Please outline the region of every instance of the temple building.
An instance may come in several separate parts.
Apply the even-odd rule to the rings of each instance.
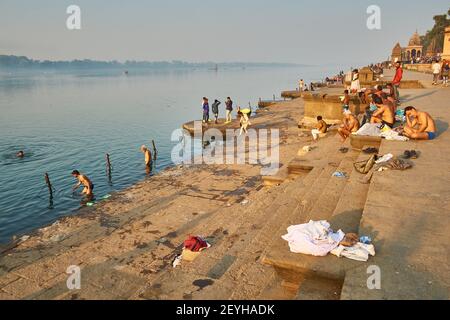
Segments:
[[[442,58],[448,60],[450,60],[450,27],[446,27],[445,31],[445,35],[444,42]]]
[[[423,53],[423,46],[421,41],[420,36],[417,31],[416,31],[410,39],[407,47],[402,48],[398,42],[392,51],[392,57],[391,55],[392,62],[399,61],[409,62],[422,57]]]
[[[400,44],[398,42],[394,48],[393,48],[391,57],[392,63],[394,63],[398,61],[402,61],[402,49]]]
[[[423,47],[421,41],[420,36],[417,31],[416,31],[411,38],[407,47],[403,49],[402,55],[403,57],[403,61],[412,61],[416,59],[421,57],[423,52]]]

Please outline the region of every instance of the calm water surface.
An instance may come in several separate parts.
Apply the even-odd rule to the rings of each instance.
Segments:
[[[159,153],[155,173],[171,165],[170,152],[175,143],[169,141],[172,131],[179,128],[185,121],[201,118],[201,97],[217,98],[223,102],[228,95],[238,104],[247,106],[249,102],[256,106],[259,97],[268,99],[286,89],[295,88],[298,78],[302,77],[307,81],[319,80],[325,75],[337,72],[331,67],[301,67],[295,68],[255,68],[212,71],[207,70],[131,71],[127,76],[116,70],[72,70],[54,72],[36,71],[0,71],[0,243],[8,242],[13,235],[21,235],[53,222],[61,217],[74,214],[81,204],[81,196],[72,192],[71,187],[76,183],[69,173],[75,168],[89,176],[95,184],[95,194],[98,199],[115,191],[122,190],[147,177],[139,147],[143,144],[150,145],[153,138],[156,142]],[[44,180],[47,171],[55,188],[54,203],[50,203]],[[113,166],[111,182],[105,172],[105,153],[110,153]],[[19,150],[24,150],[27,156],[23,159],[17,159],[14,154]],[[221,117],[225,116],[221,105]]]

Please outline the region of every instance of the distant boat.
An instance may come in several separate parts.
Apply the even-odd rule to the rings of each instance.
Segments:
[[[129,71],[127,69],[125,72],[124,70],[124,75],[129,75]]]

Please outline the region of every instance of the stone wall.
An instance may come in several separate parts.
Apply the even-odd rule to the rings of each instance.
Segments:
[[[420,81],[416,80],[402,80],[401,85],[400,83],[400,88],[405,89],[420,89],[424,88],[423,84]],[[373,88],[378,85],[381,85],[385,87],[388,83],[391,83],[391,81],[372,81],[368,82],[360,82],[361,88]],[[347,82],[346,85],[350,87],[351,82]]]
[[[305,104],[305,117],[314,118],[321,115],[324,119],[331,120],[342,120],[343,116],[343,104],[341,100],[339,95],[325,95],[317,93],[304,93],[303,97]],[[357,115],[361,112],[363,108],[361,105],[359,98],[353,96],[350,105],[350,109],[353,113]]]
[[[416,71],[426,73],[432,73],[431,64],[408,64],[403,67],[407,70]]]

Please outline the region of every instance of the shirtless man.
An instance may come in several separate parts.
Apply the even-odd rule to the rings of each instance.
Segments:
[[[374,112],[371,119],[371,123],[374,124],[381,123],[390,127],[392,129],[395,123],[395,116],[392,107],[388,105],[384,104],[382,98],[377,95],[373,95],[373,101],[377,107],[379,109],[378,110]]]
[[[328,127],[327,123],[324,121],[322,116],[318,116],[317,119],[317,123],[316,128],[311,131],[312,133],[313,139],[315,142],[319,138],[320,134],[324,134],[327,133]]]
[[[397,102],[395,98],[395,90],[392,84],[388,84],[387,87],[389,90],[390,91],[387,97],[388,102],[389,100],[389,105],[391,105],[394,113],[397,111]]]
[[[78,184],[73,187],[73,189],[74,191],[80,187],[82,184],[84,187],[82,193],[88,196],[92,196],[93,194],[94,185],[93,184],[90,179],[86,176],[81,174],[80,173],[77,169],[72,172],[72,176],[76,178],[79,181]]]
[[[404,129],[404,135],[412,139],[421,140],[434,140],[436,137],[436,126],[434,121],[428,113],[419,111],[412,106],[408,106],[405,110],[406,120],[407,118],[407,123]]]
[[[338,130],[338,132],[341,137],[342,142],[346,142],[345,141],[350,135],[351,134],[358,131],[360,127],[359,123],[355,116],[348,110],[344,110],[344,118],[343,120],[344,124]]]
[[[143,154],[144,152],[145,160],[145,164],[147,168],[151,167],[152,162],[152,158],[150,150],[144,145],[140,147],[140,149]]]
[[[350,105],[351,98],[349,94],[349,90],[345,90],[344,92],[343,107],[345,109],[349,109],[349,105]]]

